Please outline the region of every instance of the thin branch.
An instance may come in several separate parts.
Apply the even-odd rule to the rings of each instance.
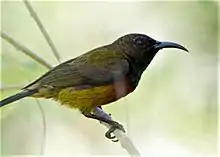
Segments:
[[[130,111],[130,103],[129,102],[125,100],[125,104],[122,105],[124,105],[125,113],[125,119],[127,131],[128,136],[129,135],[131,135],[130,119],[130,113],[129,115]]]
[[[49,69],[50,69],[53,67],[43,59],[38,56],[26,47],[15,40],[4,32],[2,30],[1,32],[1,37],[11,44],[18,50],[19,50],[28,56],[33,59],[37,62]]]
[[[29,1],[27,0],[23,0],[25,5],[29,12],[31,16],[34,20],[42,33],[48,44],[55,56],[59,63],[60,63],[60,57],[58,52],[56,48],[55,47],[54,43],[53,43],[51,38],[50,37],[48,33],[44,27],[42,23],[37,15],[37,14],[32,7]]]
[[[45,113],[43,107],[39,101],[40,100],[36,99],[37,105],[39,108],[40,112],[42,115],[42,120],[43,130],[43,134],[42,139],[43,139],[41,144],[40,151],[40,155],[43,155],[44,153],[45,148],[46,144],[46,118]]]
[[[130,155],[130,156],[135,157],[139,157],[141,156],[139,152],[132,142],[129,138],[122,130],[117,129],[113,132],[114,134],[120,142],[123,149],[124,148]],[[112,120],[111,116],[103,111],[101,108],[97,107],[94,110],[94,114],[105,117],[106,118]],[[109,124],[102,122],[100,123],[105,126],[109,129],[111,126]]]

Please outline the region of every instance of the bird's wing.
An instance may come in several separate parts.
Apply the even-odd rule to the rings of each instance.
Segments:
[[[118,55],[104,55],[104,53],[101,53],[101,55],[96,55],[96,53],[93,55],[85,56],[81,57],[81,56],[75,59],[65,62],[51,70],[40,78],[31,84],[25,87],[24,89],[29,88],[35,86],[35,88],[43,86],[50,86],[60,88],[89,85],[90,86],[99,86],[107,84],[110,84],[118,80],[122,79],[128,74],[129,70],[129,63],[125,58],[121,57],[115,57]]]

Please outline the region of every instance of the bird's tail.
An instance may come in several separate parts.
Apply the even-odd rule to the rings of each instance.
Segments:
[[[0,101],[0,107],[2,107],[13,102],[23,98],[31,95],[37,92],[39,90],[25,90],[21,91],[21,92],[11,96]]]

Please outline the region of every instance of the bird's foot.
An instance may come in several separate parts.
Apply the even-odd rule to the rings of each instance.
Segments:
[[[112,135],[115,130],[118,129],[123,131],[124,133],[125,131],[125,130],[123,126],[124,125],[122,125],[115,121],[113,121],[110,123],[108,124],[111,125],[111,126],[107,132],[105,133],[105,137],[112,140],[113,142],[117,142],[120,140],[116,139],[116,136],[114,135]]]
[[[111,113],[109,113],[108,114],[111,118]],[[104,122],[100,120],[99,122],[102,123]]]
[[[105,137],[112,140],[113,142],[117,142],[119,140],[117,139],[115,140],[116,137],[113,135],[112,135],[115,130],[118,129],[123,131],[124,133],[125,131],[124,126],[115,121],[109,119],[102,116],[100,116],[89,113],[82,112],[84,116],[87,116],[85,117],[90,118],[98,120],[101,122],[104,122],[110,125],[110,126],[109,130],[105,133]]]

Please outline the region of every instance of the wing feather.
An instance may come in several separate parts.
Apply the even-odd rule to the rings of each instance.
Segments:
[[[128,74],[129,70],[129,63],[120,53],[113,51],[112,52],[104,51],[105,49],[100,50],[95,50],[90,53],[85,54],[76,58],[63,63],[54,68],[38,79],[34,82],[24,88],[24,89],[31,88],[38,88],[42,86],[50,86],[60,88],[75,86],[87,85],[98,86],[112,83],[118,80],[122,79]]]

